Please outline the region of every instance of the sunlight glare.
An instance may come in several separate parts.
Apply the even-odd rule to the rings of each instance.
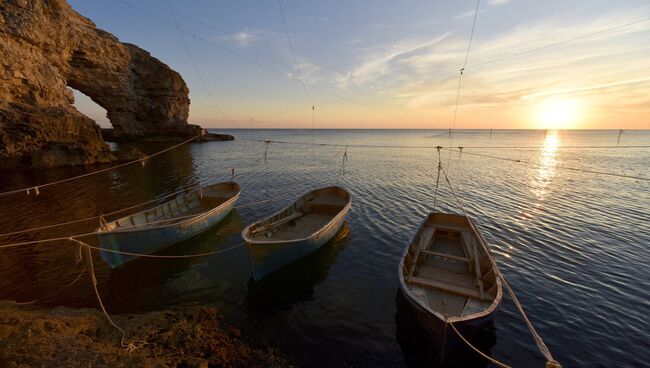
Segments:
[[[578,102],[574,99],[560,98],[556,98],[541,102],[537,107],[535,114],[537,122],[537,127],[541,129],[569,129],[574,128],[581,115],[581,109]]]

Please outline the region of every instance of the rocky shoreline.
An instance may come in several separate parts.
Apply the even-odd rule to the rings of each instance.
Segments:
[[[192,137],[193,136],[185,136],[175,135],[171,136],[167,135],[158,135],[154,134],[144,135],[127,135],[118,133],[113,129],[105,128],[101,130],[101,134],[104,141],[111,142],[130,142],[128,143],[136,142],[181,142]],[[194,142],[230,141],[234,139],[233,135],[212,133],[206,131]]]
[[[190,104],[189,89],[181,75],[139,46],[122,42],[110,33],[96,27],[94,23],[73,10],[65,0],[0,0],[0,48],[3,52],[0,61],[0,169],[40,168],[100,164],[122,161],[123,157],[111,151],[102,136],[101,128],[94,121],[77,110],[74,104],[74,89],[86,95],[106,110],[106,116],[115,130],[109,140],[139,142],[169,142],[182,141],[202,133],[204,129],[188,122]],[[208,133],[201,141],[231,140],[232,136]]]
[[[100,311],[93,309],[75,309],[63,307],[45,308],[21,305],[8,301],[0,301],[0,366],[9,368],[16,367],[61,367],[66,366],[119,367],[280,367],[293,366],[292,362],[271,349],[261,349],[247,345],[239,330],[225,323],[214,308],[194,305],[138,314],[115,315],[110,317],[126,331],[126,341],[130,346],[126,348],[120,345],[121,333],[112,327]]]

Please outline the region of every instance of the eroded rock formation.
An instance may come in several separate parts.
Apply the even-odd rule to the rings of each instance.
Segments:
[[[188,137],[200,133],[201,127],[187,123],[189,108],[188,88],[179,74],[141,48],[134,45],[122,43],[114,36],[96,27],[93,22],[77,13],[63,0],[1,0],[0,5],[0,152],[0,167],[26,166],[46,167],[106,162],[116,159],[103,140],[98,125],[74,108],[72,87],[82,92],[107,110],[107,116],[114,128],[114,136],[135,138],[153,135],[160,137]]]

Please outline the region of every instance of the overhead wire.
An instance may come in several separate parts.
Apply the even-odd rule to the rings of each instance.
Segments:
[[[453,146],[454,130],[456,125],[458,108],[460,100],[462,78],[468,59],[470,52],[475,30],[480,2],[480,0],[476,0],[476,4],[471,31],[465,56],[463,63],[459,71],[458,78],[458,82],[456,94],[456,98],[451,129],[450,128],[449,135],[450,141],[449,146]],[[451,151],[448,156],[447,164],[449,164],[451,157]]]
[[[440,146],[420,146],[398,145],[374,145],[352,144],[342,144],[318,143],[319,146],[345,147],[366,148],[385,148],[408,149],[434,149]],[[635,179],[646,181],[650,181],[650,178],[638,176],[614,173],[570,167],[559,165],[555,165],[554,167],[561,170],[565,170],[605,175],[624,178]],[[470,152],[465,150],[472,147],[462,147],[463,149],[456,149],[449,147],[441,147],[441,149],[449,150],[453,152],[464,153],[475,156],[482,156],[488,158],[500,159],[515,162],[521,162],[535,165],[539,165],[534,162],[528,160],[518,159],[513,159]],[[268,142],[285,144],[310,145],[311,143],[300,142],[296,141],[261,140],[260,140],[253,139],[254,142]],[[497,149],[500,147],[480,147],[483,149]],[[620,148],[625,146],[608,146],[608,148]],[[650,148],[650,146],[637,146],[643,148]],[[545,147],[536,147],[539,149],[543,149]],[[575,146],[572,148],[578,148],[581,146]],[[596,146],[590,146],[591,149]]]
[[[650,17],[646,17],[637,20],[610,27],[594,32],[587,33],[582,35],[561,41],[522,51],[509,54],[486,61],[475,64],[469,64],[465,69],[476,69],[515,57],[520,56],[563,45],[580,40],[609,32],[641,23],[649,21]],[[436,78],[455,75],[459,70],[454,70],[434,74],[421,78],[415,79],[407,83],[388,86],[362,93],[319,103],[315,106],[323,106],[347,101],[376,94],[398,88],[406,87],[406,86],[431,80]],[[295,108],[262,115],[264,117],[285,114],[304,110],[306,108]]]
[[[517,308],[524,320],[539,350],[547,360],[546,368],[561,368],[561,366],[553,357],[550,351],[537,331],[532,324],[524,310],[514,291],[510,286],[499,267],[495,266],[495,274],[501,279]],[[444,168],[441,165],[441,170],[452,194],[465,217],[469,220],[469,213],[466,211],[458,194],[455,190]],[[487,247],[487,242],[483,241],[479,242],[488,256],[492,257],[492,261],[496,265],[496,261]],[[475,350],[477,350],[468,341],[463,338],[461,339]],[[462,335],[454,328],[461,338]],[[484,240],[480,234],[479,232],[479,237]],[[505,364],[495,361],[504,366]]]
[[[299,67],[296,55],[290,35],[287,25],[286,19],[284,11],[281,0],[278,0],[278,4],[280,11],[284,28],[284,29],[293,60],[294,68],[300,75],[300,80],[306,95],[311,105],[313,108],[314,102],[311,95],[308,90],[306,85],[302,68]]]
[[[640,19],[610,27],[597,31],[588,33],[565,40],[526,50],[502,56],[485,62],[472,65],[471,63],[467,68],[477,68],[492,64],[503,60],[554,47],[608,32],[644,22],[649,21],[650,17],[646,17]],[[448,71],[413,80],[407,83],[384,87],[370,91],[345,97],[338,96],[315,85],[307,83],[306,84],[338,98],[313,105],[317,107],[342,102],[350,102],[382,114],[388,115],[389,113],[372,108],[366,105],[359,104],[351,101],[358,98],[375,94],[393,89],[398,88],[444,76],[457,74],[458,70]],[[183,32],[209,44],[224,51],[287,78],[285,73],[271,66],[267,65],[247,56],[222,46],[200,36],[186,29],[178,28]],[[174,26],[174,24],[170,24],[168,20],[156,14],[150,13],[145,9],[136,6],[123,0],[118,0],[118,2],[130,8],[155,18],[166,24]],[[304,107],[302,107],[260,115],[253,116],[259,118],[267,117],[302,111],[308,109]],[[423,124],[389,114],[391,116],[420,125],[424,125]],[[221,30],[219,32],[228,32]]]
[[[167,0],[170,12],[175,25],[178,32],[179,37],[187,54],[189,60],[203,88],[215,109],[229,120],[231,120],[222,108],[216,102],[209,90],[195,62],[191,52],[188,46],[182,33],[170,0]]]
[[[561,165],[556,165],[553,167],[562,170],[581,172],[616,177],[640,180],[646,181],[650,181],[650,178],[646,177],[614,173],[573,167]],[[542,165],[532,161],[524,159],[514,159],[503,157],[491,155],[483,154],[464,150],[460,150],[448,149],[451,151],[476,156],[501,160],[519,163],[524,163],[532,165],[538,167]]]
[[[238,57],[262,68],[266,69],[285,78],[288,78],[287,74],[275,67],[233,50],[217,43],[213,40],[208,39],[181,27],[177,26],[177,29],[195,38],[234,56]],[[427,125],[387,112],[383,111],[371,106],[366,105],[356,101],[350,100],[315,84],[304,81],[307,86],[320,91],[331,96],[335,97],[340,101],[346,101],[355,105],[362,107],[380,114],[422,126]],[[175,26],[175,24],[171,23],[166,19],[156,14],[150,13],[140,8],[134,8],[133,5],[123,0],[118,0],[118,2],[138,11],[155,18],[168,25]],[[254,118],[261,118],[257,115],[253,115]],[[303,111],[308,108],[301,108],[300,111]],[[321,106],[326,104],[312,105],[315,106]],[[291,80],[297,80],[293,78],[289,78]]]
[[[137,163],[144,164],[149,159],[174,149],[190,142],[202,136],[202,133],[189,139],[165,149],[149,155],[145,155],[145,157],[137,159],[110,167],[71,177],[51,182],[41,184],[8,191],[0,192],[0,197],[20,193],[30,193],[30,191],[35,190],[36,194],[38,195],[40,189],[51,186],[98,174],[101,173],[110,171]]]

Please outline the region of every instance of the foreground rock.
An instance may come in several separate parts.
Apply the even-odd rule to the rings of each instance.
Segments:
[[[189,307],[175,310],[152,312],[143,314],[114,316],[113,320],[127,332],[127,342],[131,342],[136,349],[132,352],[120,346],[121,333],[109,325],[102,313],[93,309],[71,309],[60,307],[48,310],[22,307],[13,302],[0,302],[0,367],[61,367],[65,366],[88,367],[204,367],[212,366],[235,367],[290,367],[290,362],[271,351],[252,348],[241,340],[239,331],[231,327],[226,327],[217,315],[215,308]]]
[[[107,116],[115,130],[115,135],[133,139],[139,137],[168,137],[173,140],[179,137],[190,137],[200,134],[202,128],[187,123],[189,108],[188,88],[179,74],[141,48],[121,42],[111,34],[96,28],[94,23],[77,13],[63,0],[0,0],[0,105],[0,168],[27,167],[47,167],[110,162],[117,159],[102,139],[100,129],[93,121],[75,109],[71,87],[81,91],[107,110]]]

